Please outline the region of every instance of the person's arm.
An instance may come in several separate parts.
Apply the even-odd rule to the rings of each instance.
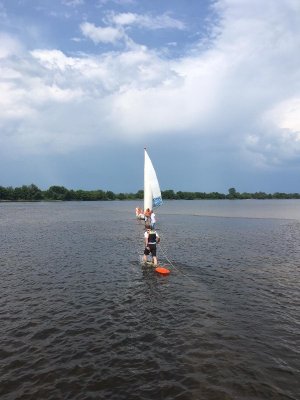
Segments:
[[[148,236],[149,236],[146,232],[145,234],[145,247],[148,247]]]

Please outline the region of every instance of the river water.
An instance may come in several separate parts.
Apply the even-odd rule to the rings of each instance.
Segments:
[[[182,400],[277,399],[299,399],[300,348],[299,344],[300,302],[300,201],[169,201],[156,211],[161,242],[158,251],[159,262],[167,264],[171,271],[170,276],[160,276],[149,266],[139,265],[139,256],[143,250],[143,224],[134,218],[135,202],[0,203],[0,400],[23,399],[107,399],[111,400],[176,399]]]

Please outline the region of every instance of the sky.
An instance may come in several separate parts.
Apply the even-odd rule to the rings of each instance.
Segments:
[[[34,183],[43,190],[55,184],[72,189],[99,189],[120,192],[135,192],[143,188],[143,150],[145,145],[155,167],[162,190],[218,192],[225,193],[232,187],[241,192],[300,192],[300,0],[13,0],[0,0],[0,186],[19,186]]]

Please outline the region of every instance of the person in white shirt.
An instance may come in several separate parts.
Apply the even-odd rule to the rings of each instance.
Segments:
[[[154,212],[152,211],[150,218],[151,228],[154,229],[155,229],[156,217]]]

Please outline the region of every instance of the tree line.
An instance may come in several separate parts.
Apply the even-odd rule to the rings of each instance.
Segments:
[[[24,185],[20,187],[6,187],[0,186],[0,201],[100,201],[123,200],[143,200],[143,190],[133,193],[115,193],[111,191],[97,190],[70,190],[62,186],[52,186],[48,189],[43,191],[33,184],[29,185]],[[168,190],[162,191],[162,196],[164,200],[203,200],[207,199],[211,200],[226,199],[232,200],[239,199],[300,199],[300,193],[284,193],[278,192],[270,194],[264,192],[246,193],[248,192],[238,193],[235,188],[230,188],[227,194],[216,192],[204,193],[206,192],[193,192]]]

